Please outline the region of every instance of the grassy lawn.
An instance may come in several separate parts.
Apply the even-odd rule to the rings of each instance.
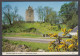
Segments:
[[[49,47],[49,43],[40,43],[32,42],[22,41],[18,41],[8,40],[3,38],[3,42],[2,43],[4,44],[2,44],[4,51],[5,49],[6,48],[7,50],[8,51],[10,46],[8,47],[6,47],[5,46],[4,42],[5,43],[11,44],[16,46],[20,45],[24,45],[29,47],[31,50],[31,52],[35,52],[40,49],[45,50],[45,52],[49,52],[48,45]],[[65,50],[60,50],[63,51]],[[66,39],[68,39],[67,37]],[[13,50],[12,49],[12,51],[13,51]],[[54,51],[55,51],[55,50],[54,49]]]
[[[50,44],[43,43],[39,43],[31,42],[19,41],[15,41],[11,40],[3,39],[3,42],[7,42],[12,44],[15,45],[25,45],[31,48],[31,51],[35,51],[39,49],[42,49],[46,51],[50,51],[48,49],[48,45]]]
[[[46,39],[56,39],[56,38],[44,37],[43,37],[40,35],[35,34],[31,33],[7,33],[3,34],[3,37],[15,37],[28,38],[33,38]],[[65,40],[67,39],[71,39],[69,38],[61,38]]]
[[[43,37],[40,35],[29,33],[10,33],[6,34],[7,33],[3,34],[3,37],[21,37],[28,38],[26,37],[33,38]]]
[[[45,37],[43,37],[41,34],[49,34],[49,33],[60,33],[61,32],[61,29],[60,28],[58,28],[58,25],[53,25],[52,27],[50,23],[38,23],[38,22],[35,22],[35,23],[23,23],[19,25],[18,24],[16,24],[11,27],[11,26],[8,28],[7,29],[3,29],[3,35],[2,35],[3,37],[41,38],[41,39],[54,39],[54,38],[45,38]],[[60,25],[61,26],[61,28],[64,28],[64,27],[67,28],[65,24],[62,24]],[[30,28],[34,28],[34,29],[30,30]],[[30,30],[30,33],[27,31]],[[35,34],[35,33],[38,33],[38,34]],[[36,29],[35,31],[33,30]],[[25,33],[25,32],[27,32]],[[40,34],[40,33],[42,33]],[[8,33],[8,34],[7,33]],[[40,35],[39,35],[40,34]]]

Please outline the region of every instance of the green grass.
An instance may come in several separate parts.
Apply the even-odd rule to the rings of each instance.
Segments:
[[[6,33],[2,35],[4,36],[2,37],[15,37],[28,38],[32,38],[45,39],[57,39],[55,38],[46,37],[48,38],[44,37],[43,37],[40,35],[29,33],[17,33],[19,34],[15,33],[7,33],[9,34]],[[69,38],[61,38],[65,40],[67,39],[71,39]],[[58,33],[58,32],[57,31],[57,33]]]
[[[63,31],[59,30],[57,31],[53,31],[53,33],[57,33],[57,34]]]
[[[3,38],[2,41],[3,44],[2,45],[4,50],[6,48],[7,49],[7,47],[5,47],[4,42],[9,43],[13,45],[17,45],[15,46],[20,45],[24,45],[29,47],[30,49],[31,47],[31,52],[35,52],[39,49],[42,49],[46,51],[47,52],[49,52],[48,48],[49,44],[50,43],[40,43],[32,42],[22,41],[18,41],[8,40]],[[69,38],[65,38],[63,39],[67,39]],[[9,48],[8,47],[8,49],[9,49]],[[7,51],[8,51],[9,50],[7,50]],[[12,49],[12,51],[13,51],[13,50]]]
[[[27,37],[34,38],[43,37],[40,35],[28,33],[17,33],[19,34],[15,33],[7,33],[9,34],[6,33],[2,35],[4,36],[2,37]]]
[[[31,48],[31,51],[35,51],[39,49],[42,49],[46,51],[50,51],[48,49],[48,45],[50,44],[43,43],[39,43],[31,42],[19,41],[15,41],[11,40],[3,39],[3,42],[6,42],[17,45],[25,45]]]
[[[61,32],[59,28],[58,29],[58,25],[53,25],[52,27],[50,23],[24,23],[20,24],[16,24],[12,26],[8,26],[7,29],[3,29],[3,33],[16,33],[25,32],[23,31],[28,32],[29,29],[31,28],[35,28],[37,30],[33,30],[29,31],[32,32],[35,33],[33,32],[44,34],[53,33],[57,33]],[[67,26],[62,24],[61,25],[62,28]],[[8,27],[9,27],[9,28],[8,29]]]

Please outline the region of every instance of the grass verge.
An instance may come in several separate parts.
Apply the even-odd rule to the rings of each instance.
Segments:
[[[1,36],[6,37],[27,37],[34,38],[41,37],[43,36],[35,34],[29,33],[3,33],[3,35]]]
[[[38,50],[38,49],[42,49],[46,51],[50,51],[48,50],[48,46],[49,44],[44,43],[40,43],[30,42],[20,41],[16,41],[4,39],[2,40],[3,42],[3,47],[4,45],[5,47],[4,42],[7,42],[14,45],[25,45],[31,48],[31,51],[34,52]],[[6,46],[6,48],[7,48],[7,47]],[[4,47],[4,49],[5,49],[5,48]]]

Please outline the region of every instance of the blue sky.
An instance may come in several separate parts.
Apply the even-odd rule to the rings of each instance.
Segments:
[[[59,2],[61,1],[54,1],[56,2],[52,1],[48,2],[50,1],[46,2],[48,1],[44,2],[2,2],[2,7],[4,7],[4,6],[9,4],[10,5],[11,5],[13,9],[15,6],[18,7],[18,14],[22,16],[24,19],[25,21],[25,13],[26,9],[28,9],[29,4],[34,10],[34,20],[37,21],[38,21],[38,15],[36,11],[36,7],[37,8],[40,6],[45,7],[46,6],[51,7],[54,11],[59,12],[59,11],[61,7],[64,3],[68,3],[72,1],[63,1]]]

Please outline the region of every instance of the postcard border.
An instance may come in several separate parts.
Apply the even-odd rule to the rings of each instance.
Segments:
[[[79,42],[79,45],[78,45],[79,50],[78,50],[78,55],[73,55],[73,56],[79,56],[80,55],[80,48],[79,47],[80,47],[80,35],[79,34],[80,34],[80,22],[79,21],[80,21],[80,13],[79,12],[80,12],[80,1],[79,0],[0,0],[0,56],[2,56],[2,28],[1,25],[2,25],[2,2],[17,2],[18,1],[18,2],[22,2],[22,1],[24,2],[24,1],[36,2],[37,1],[37,2],[44,1],[45,2],[45,1],[78,1],[78,42]],[[64,56],[64,55],[54,55],[54,56]],[[49,56],[53,56],[53,55],[49,55]],[[10,55],[10,56],[13,56],[13,55]],[[29,56],[32,56],[32,55],[29,55]],[[70,55],[67,55],[67,56],[70,56]],[[6,56],[8,56],[7,54]],[[19,56],[21,56],[20,54]],[[36,54],[35,56],[37,56]],[[47,54],[46,56],[48,56]],[[25,56],[25,55],[22,55]],[[41,56],[41,55],[38,55]],[[3,56],[4,56],[4,55]],[[16,55],[17,56],[17,55]],[[33,55],[34,56],[34,55]],[[65,55],[66,56],[66,55]]]

